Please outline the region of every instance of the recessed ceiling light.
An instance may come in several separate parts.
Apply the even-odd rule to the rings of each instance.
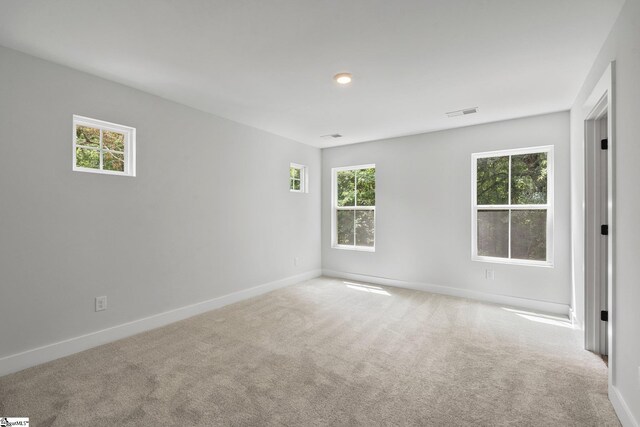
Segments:
[[[352,74],[350,73],[339,73],[334,76],[334,80],[339,84],[344,85],[351,83],[352,79]]]

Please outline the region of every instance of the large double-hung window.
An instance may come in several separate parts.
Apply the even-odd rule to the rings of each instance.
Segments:
[[[349,249],[371,251],[375,251],[375,165],[359,165],[332,169],[332,247],[342,249]]]
[[[531,148],[472,154],[472,256],[473,260],[549,266],[553,265],[553,146]]]

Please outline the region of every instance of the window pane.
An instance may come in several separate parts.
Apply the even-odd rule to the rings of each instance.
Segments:
[[[290,176],[291,178],[300,179],[300,169],[298,168],[290,167]]]
[[[105,151],[103,155],[103,170],[117,171],[124,172],[124,154],[120,153],[113,153]]]
[[[298,179],[292,179],[291,182],[291,189],[294,190],[299,191],[300,189],[300,180]]]
[[[369,210],[365,211],[356,211],[355,217],[356,237],[356,246],[366,246],[370,247],[374,246],[374,229],[375,225],[374,220],[374,210]]]
[[[347,171],[341,171],[337,172],[337,206],[354,206],[355,196],[355,170],[349,170]]]
[[[337,243],[343,245],[354,245],[354,217],[355,211],[347,211],[337,210]]]
[[[479,210],[477,213],[477,247],[479,256],[485,256],[507,258],[508,256],[509,224],[509,212],[506,210]]]
[[[512,156],[511,177],[511,192],[512,204],[547,204],[547,153],[531,153],[533,154],[516,155]]]
[[[357,190],[356,201],[357,206],[375,206],[375,168],[356,170],[356,186]]]
[[[103,147],[110,150],[124,152],[124,134],[119,133],[110,131],[103,131]]]
[[[76,126],[76,144],[79,145],[95,147],[99,147],[100,139],[100,130],[98,129],[82,126]]]
[[[535,260],[546,261],[546,234],[547,212],[545,208],[541,210],[512,210],[511,215],[511,257],[518,259]]]
[[[98,150],[94,150],[81,148],[76,148],[76,166],[81,167],[99,169],[100,163],[100,155]]]
[[[477,205],[483,205],[508,204],[509,168],[509,159],[507,155],[502,157],[477,158]]]

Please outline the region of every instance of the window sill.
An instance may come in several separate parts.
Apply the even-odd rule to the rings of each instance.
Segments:
[[[340,245],[332,245],[332,249],[337,249],[353,251],[371,252],[375,252],[375,247],[360,246]]]
[[[75,172],[82,172],[98,174],[107,175],[121,176],[130,177],[135,177],[135,174],[117,171],[113,171],[101,169],[86,168],[82,167],[74,166],[72,170]]]
[[[553,262],[541,261],[534,261],[520,260],[501,258],[488,257],[476,256],[472,256],[472,261],[481,262],[491,263],[512,265],[521,266],[538,267],[549,268],[554,268]]]

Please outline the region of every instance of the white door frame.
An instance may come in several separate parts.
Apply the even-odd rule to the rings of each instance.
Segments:
[[[585,229],[585,348],[592,351],[601,352],[601,344],[600,291],[601,282],[598,278],[600,273],[600,264],[597,260],[593,243],[600,235],[599,225],[594,222],[599,220],[599,215],[587,215],[587,212],[595,212],[598,208],[595,204],[595,197],[587,196],[586,192],[594,188],[588,184],[594,180],[586,176],[587,168],[586,162],[594,159],[589,154],[589,150],[593,150],[596,143],[599,147],[600,140],[598,120],[607,115],[608,119],[607,194],[608,237],[606,239],[608,259],[606,269],[608,288],[607,298],[608,302],[607,308],[608,312],[607,335],[609,360],[608,379],[610,389],[615,383],[615,366],[613,357],[615,350],[615,309],[613,305],[615,293],[615,265],[614,250],[615,228],[615,184],[614,180],[615,154],[615,103],[614,82],[615,62],[611,62],[598,82],[584,105],[583,113],[585,130],[584,150],[585,156],[585,205],[583,209],[583,214]]]
[[[599,315],[601,310],[609,310],[606,305],[607,297],[607,283],[606,268],[603,257],[606,253],[608,236],[602,236],[600,232],[600,226],[608,223],[608,215],[601,204],[606,203],[602,193],[604,185],[602,181],[607,173],[607,165],[603,163],[603,157],[608,160],[608,151],[601,150],[601,140],[608,137],[608,126],[603,126],[603,121],[608,121],[608,98],[605,94],[592,110],[584,123],[585,189],[584,235],[585,249],[584,259],[585,271],[585,346],[587,350],[603,355],[607,354],[606,344],[606,322],[602,322]]]

